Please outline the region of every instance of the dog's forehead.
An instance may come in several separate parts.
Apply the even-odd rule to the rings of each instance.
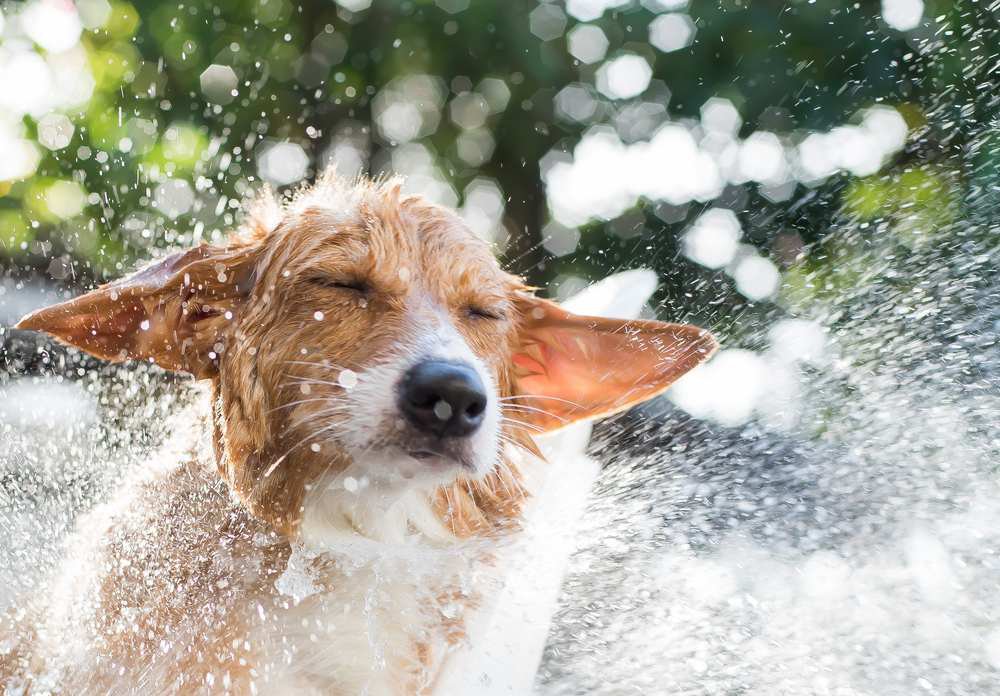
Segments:
[[[299,250],[299,263],[327,265],[350,264],[377,273],[384,273],[389,269],[415,281],[420,279],[455,286],[471,283],[487,288],[499,289],[506,286],[507,276],[500,267],[487,242],[473,233],[459,216],[451,211],[418,199],[410,199],[392,206],[366,207],[343,211],[320,205],[311,206],[302,212],[289,231],[288,245]]]
[[[431,276],[482,283],[502,282],[505,276],[487,242],[473,233],[459,217],[450,211],[440,210],[436,216],[409,230],[416,237],[425,271]]]

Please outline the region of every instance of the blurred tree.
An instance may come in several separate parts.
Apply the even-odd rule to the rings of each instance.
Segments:
[[[625,265],[650,264],[666,277],[665,298],[693,294],[712,303],[725,295],[727,316],[746,299],[729,292],[726,276],[680,260],[682,234],[710,206],[737,211],[745,240],[782,267],[791,263],[805,246],[820,240],[843,210],[865,218],[915,204],[943,216],[954,208],[926,194],[928,177],[949,177],[947,163],[916,169],[893,182],[858,178],[835,167],[821,176],[771,187],[747,177],[676,205],[640,197],[622,213],[566,229],[547,209],[545,167],[564,159],[602,123],[625,145],[648,140],[666,122],[680,123],[701,139],[708,105],[716,103],[730,120],[737,153],[760,132],[793,154],[809,135],[858,120],[860,110],[877,103],[898,105],[912,131],[930,137],[924,113],[939,93],[963,79],[962,54],[976,51],[983,35],[968,31],[945,50],[928,50],[952,22],[969,26],[964,2],[937,18],[929,5],[901,31],[887,24],[882,2],[794,1],[777,4],[721,0],[688,4],[685,0],[571,0],[568,4],[450,0],[291,2],[287,0],[188,2],[80,0],[76,9],[47,0],[3,4],[5,69],[29,80],[24,56],[44,57],[51,90],[72,77],[94,83],[76,99],[29,105],[15,94],[1,104],[5,146],[34,149],[40,160],[0,182],[0,253],[14,276],[35,271],[80,284],[120,274],[154,248],[217,238],[236,223],[240,204],[265,178],[278,186],[293,184],[332,160],[342,169],[409,173],[414,187],[457,207],[499,242],[509,266],[539,284],[574,276],[595,277]],[[906,157],[920,166],[928,149],[912,148]],[[958,149],[966,139],[954,130],[945,139]],[[629,172],[605,171],[609,183]]]

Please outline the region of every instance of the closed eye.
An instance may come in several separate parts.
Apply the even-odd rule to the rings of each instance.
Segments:
[[[355,278],[340,278],[325,276],[310,277],[309,282],[315,285],[326,288],[342,290],[346,290],[361,294],[367,294],[370,290],[370,286],[363,280]]]
[[[480,319],[498,321],[504,319],[505,317],[503,310],[494,309],[475,305],[469,305],[466,310],[469,316],[476,319]]]

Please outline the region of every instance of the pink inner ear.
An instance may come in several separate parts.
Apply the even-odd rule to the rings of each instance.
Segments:
[[[533,424],[546,430],[556,429],[574,421],[610,415],[658,395],[686,372],[710,356],[718,345],[707,332],[692,326],[649,321],[624,321],[572,315],[547,302],[545,316],[522,330],[520,350],[512,357],[517,392],[525,397],[523,403],[546,413],[531,412],[529,419]]]
[[[587,344],[579,337],[567,336],[567,332],[553,331],[540,332],[539,339],[533,346],[540,358],[535,359],[524,353],[514,356],[514,364],[531,372],[520,380],[524,386],[535,386],[543,393],[551,395],[566,394],[583,394],[593,387],[593,383],[602,381],[604,366],[593,360],[593,351],[587,351]],[[590,340],[595,343],[603,340],[596,333]]]
[[[541,363],[524,353],[514,354],[512,360],[514,365],[530,372],[541,375],[544,375],[545,369]],[[528,377],[524,379],[535,379],[532,377]]]

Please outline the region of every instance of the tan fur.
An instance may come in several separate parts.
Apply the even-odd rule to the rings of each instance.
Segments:
[[[522,283],[499,269],[486,243],[470,235],[455,215],[415,198],[400,199],[398,185],[362,183],[343,196],[356,198],[357,218],[345,218],[325,200],[330,197],[323,184],[296,197],[283,224],[260,242],[257,286],[247,312],[234,336],[234,347],[226,351],[215,397],[220,419],[227,429],[225,438],[217,437],[226,467],[222,473],[255,513],[291,534],[304,485],[329,466],[325,458],[298,452],[298,466],[279,466],[262,486],[263,472],[291,445],[298,432],[271,410],[276,404],[298,398],[296,378],[316,376],[310,367],[292,363],[310,361],[311,354],[302,355],[303,348],[318,347],[337,364],[354,370],[372,355],[388,348],[442,306],[458,313],[471,303],[507,305]],[[498,372],[501,384],[510,385],[506,359],[512,349],[514,322],[491,323],[466,321],[459,324],[465,338]],[[381,292],[362,309],[353,298],[334,298],[338,323],[313,321],[313,308],[331,305],[330,292],[310,286],[307,279],[316,272],[331,272],[347,278],[364,278]],[[474,486],[485,501],[501,487],[499,472]],[[516,513],[516,507],[494,507],[492,526]],[[270,357],[266,365],[248,353],[249,346]],[[509,434],[527,444],[523,430]],[[293,269],[291,278],[281,277],[287,269]],[[273,438],[274,432],[285,432],[285,437]],[[452,499],[467,502],[462,495]]]
[[[141,358],[211,381],[213,462],[191,455],[130,482],[112,504],[94,512],[76,535],[68,566],[23,615],[0,662],[4,684],[65,693],[213,693],[228,692],[351,693],[349,677],[302,668],[304,682],[280,683],[283,659],[305,659],[309,636],[288,637],[289,627],[331,614],[331,596],[366,577],[356,596],[379,584],[378,575],[346,574],[342,559],[321,556],[310,561],[324,589],[297,603],[274,586],[291,562],[308,498],[352,463],[346,451],[303,447],[318,424],[334,429],[348,416],[328,407],[339,388],[325,378],[333,368],[364,371],[376,356],[392,355],[420,329],[445,317],[492,373],[498,394],[514,417],[503,424],[504,459],[483,477],[463,476],[420,495],[437,521],[425,529],[428,549],[469,540],[487,541],[515,529],[527,494],[518,468],[538,454],[530,434],[575,420],[611,413],[654,395],[715,350],[711,336],[695,328],[655,322],[625,322],[575,317],[531,295],[521,280],[501,270],[486,243],[470,233],[454,213],[401,193],[397,180],[344,182],[329,173],[279,207],[266,192],[225,248],[204,247],[169,258],[132,277],[27,317],[18,327],[43,330],[106,359]],[[416,629],[386,648],[385,679],[369,693],[422,693],[445,646],[462,635],[462,620],[444,606],[475,604],[475,593],[459,592],[454,568],[386,607],[417,607]],[[370,290],[364,297],[326,284],[324,279],[361,280]],[[339,634],[325,626],[322,634],[346,647],[362,638]],[[348,525],[357,537],[371,536],[359,517]],[[487,307],[497,318],[472,316],[469,307]],[[465,560],[488,563],[488,545]],[[511,447],[528,453],[514,461]],[[386,626],[405,622],[388,614]]]

